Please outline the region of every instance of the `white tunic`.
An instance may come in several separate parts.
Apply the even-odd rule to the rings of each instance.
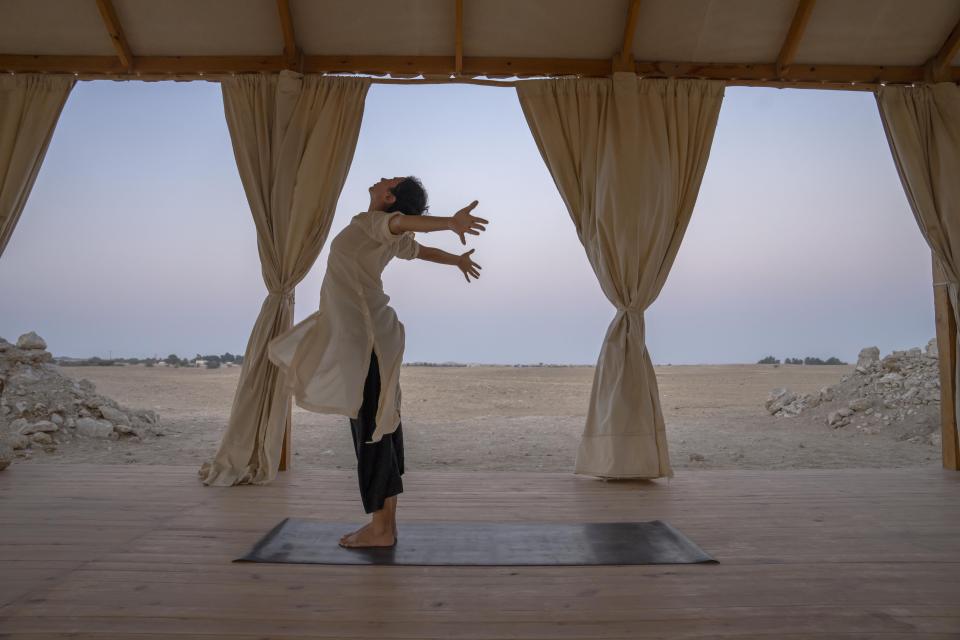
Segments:
[[[268,344],[268,357],[284,372],[287,387],[293,394],[296,405],[315,412],[338,414],[356,419],[363,400],[363,390],[370,363],[371,351],[375,351],[379,364],[381,388],[376,416],[376,428],[369,442],[378,442],[385,435],[395,431],[400,421],[401,394],[399,380],[405,342],[405,331],[383,290],[381,275],[384,268],[394,256],[409,260],[418,257],[420,245],[415,241],[413,232],[394,235],[387,225],[392,216],[405,214],[374,211],[357,214],[331,242],[328,263],[321,289],[319,309]]]

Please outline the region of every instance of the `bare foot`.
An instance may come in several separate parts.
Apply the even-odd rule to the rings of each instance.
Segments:
[[[372,526],[373,522],[368,522],[367,524],[360,528],[354,531],[345,534],[338,540],[341,545],[351,536],[355,536],[364,530]],[[392,530],[395,540],[398,540],[398,533],[396,524],[394,522]]]
[[[366,526],[356,532],[349,534],[341,540],[340,545],[348,548],[359,547],[391,547],[395,545],[396,541],[396,536],[390,531],[379,531],[370,526]]]
[[[362,531],[372,526],[373,522],[369,522],[358,529],[348,533],[346,533],[340,538],[339,543],[342,545],[349,537],[358,535]]]

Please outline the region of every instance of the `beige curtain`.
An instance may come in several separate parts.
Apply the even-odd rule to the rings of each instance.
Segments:
[[[278,471],[284,431],[291,403],[277,367],[267,359],[266,348],[269,341],[293,325],[294,289],[314,263],[328,235],[337,202],[352,161],[358,137],[369,79],[361,78],[313,76],[283,70],[278,74],[240,74],[222,82],[224,107],[239,172],[255,223],[262,272],[268,293],[249,338],[226,432],[214,460],[203,464],[199,473],[205,485],[265,484],[274,479]]]
[[[593,382],[586,423],[576,458],[575,473],[610,478],[651,478],[672,476],[656,378],[645,343],[644,312],[658,296],[667,277],[688,224],[704,172],[723,96],[723,84],[714,81],[641,79],[630,73],[618,73],[611,79],[530,80],[517,85],[519,100],[534,138],[560,192],[603,292],[617,310],[604,338]]]
[[[0,255],[2,255],[24,208],[41,166],[60,114],[75,83],[74,75],[20,74],[2,73],[0,77]]]
[[[952,83],[938,83],[933,85],[905,86],[881,86],[875,94],[885,133],[905,192],[912,211],[922,233],[945,274],[948,292],[957,322],[960,327],[960,311],[957,292],[960,285],[960,88]],[[960,408],[960,392],[954,404]]]

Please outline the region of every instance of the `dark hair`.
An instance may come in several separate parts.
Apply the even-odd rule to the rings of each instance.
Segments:
[[[388,208],[387,212],[401,212],[407,215],[420,215],[427,211],[428,207],[427,202],[427,193],[419,179],[413,176],[408,176],[390,191],[396,198],[395,202]]]

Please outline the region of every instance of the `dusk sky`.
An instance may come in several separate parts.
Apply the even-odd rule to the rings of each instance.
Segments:
[[[770,353],[776,357],[835,356],[851,362],[863,346],[878,346],[882,353],[924,345],[935,333],[929,252],[902,191],[871,93],[731,87],[726,92],[705,178],[683,245],[661,295],[646,312],[646,341],[654,364],[751,363]],[[117,357],[242,353],[265,294],[252,221],[231,150],[219,84],[208,82],[78,82],[65,107],[29,201],[0,263],[0,336],[12,341],[31,329],[45,338],[53,355]],[[433,215],[448,215],[477,198],[476,214],[490,220],[487,232],[462,247],[454,233],[421,234],[418,242],[459,253],[473,246],[483,277],[468,284],[456,267],[395,259],[384,273],[384,287],[407,330],[406,361],[453,361],[487,363],[594,363],[614,310],[601,291],[550,176],[536,148],[512,89],[459,85],[371,87],[355,158],[339,203],[330,238],[369,204],[367,187],[381,177],[416,174],[427,187]],[[328,254],[325,249],[296,292],[298,321],[316,309]]]

